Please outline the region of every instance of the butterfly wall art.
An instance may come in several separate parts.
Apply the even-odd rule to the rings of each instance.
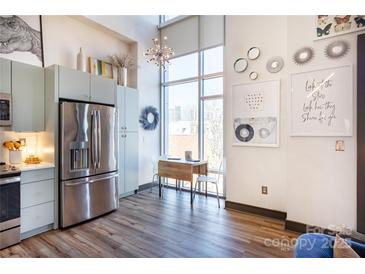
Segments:
[[[338,35],[345,34],[351,32],[365,30],[365,15],[317,15],[315,19],[315,40],[331,37]]]

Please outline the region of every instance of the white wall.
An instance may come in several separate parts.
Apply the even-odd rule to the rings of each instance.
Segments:
[[[42,16],[44,51],[45,67],[56,64],[76,69],[76,57],[81,46],[85,56],[92,56],[98,58],[106,58],[113,54],[124,54],[129,52],[129,44],[126,42],[121,40],[100,28],[96,28],[86,24],[68,16]]]
[[[90,20],[124,36],[126,40],[135,42],[135,46],[133,49],[138,59],[138,63],[139,67],[137,73],[137,88],[139,92],[139,105],[140,111],[144,106],[152,105],[159,108],[160,104],[159,75],[159,71],[157,67],[146,62],[143,56],[144,51],[152,46],[152,39],[159,36],[157,28],[158,20],[158,16],[86,16],[87,20]],[[146,131],[140,128],[139,135],[139,185],[151,182],[152,178],[152,155],[157,156],[160,152],[160,133],[159,129],[152,131]]]
[[[271,80],[286,77],[286,66],[279,74],[271,74],[266,71],[266,62],[268,58],[278,55],[286,59],[286,27],[287,21],[286,17],[272,16],[226,16],[225,74],[225,89],[224,93],[225,107],[225,143],[226,165],[226,192],[227,200],[286,212],[286,145],[287,141],[286,108],[286,98],[284,94],[287,83],[282,80],[281,87],[281,117],[280,148],[232,147],[233,123],[231,110],[232,100],[231,94],[232,84],[253,82],[248,79],[249,72],[254,71],[259,72],[259,80]],[[255,45],[261,49],[261,55],[256,61],[250,61],[246,73],[236,73],[233,68],[234,60],[240,57],[246,57],[247,50]],[[261,195],[261,188],[264,185],[268,186],[269,195]]]
[[[338,66],[344,64],[352,64],[356,67],[356,36],[360,33],[354,33],[318,41],[313,41],[314,16],[226,16],[225,93],[225,149],[227,164],[226,186],[227,190],[227,200],[287,212],[287,219],[293,221],[314,225],[333,228],[345,226],[352,228],[356,228],[356,129],[353,137],[338,138],[332,137],[291,137],[289,132],[290,112],[290,73]],[[281,125],[280,148],[267,148],[233,147],[231,143],[233,131],[231,113],[231,88],[233,83],[248,82],[248,73],[239,74],[235,73],[232,66],[235,59],[246,55],[245,51],[252,46],[259,46],[263,53],[257,61],[250,61],[248,72],[254,70],[258,72],[261,80],[281,79]],[[324,46],[337,39],[345,39],[350,42],[351,50],[348,55],[338,60],[330,60],[324,56]],[[294,64],[292,60],[293,53],[302,46],[309,46],[314,48],[316,54],[314,60],[308,64],[301,66]],[[278,74],[271,74],[266,71],[265,66],[267,59],[275,55],[283,56],[285,63],[285,68]],[[337,139],[345,139],[345,152],[335,152],[335,143]],[[270,193],[266,196],[260,194],[260,185],[268,185]],[[356,69],[354,69],[354,116],[356,103]],[[354,128],[356,128],[356,119],[354,119]]]
[[[287,190],[287,219],[325,227],[329,226],[334,227],[347,226],[351,228],[356,228],[356,119],[354,119],[354,128],[353,137],[288,137],[288,150],[287,167],[288,173]],[[304,66],[299,66],[287,61],[289,71],[294,73],[309,70],[334,67],[345,64],[354,64],[354,117],[356,117],[356,71],[357,33],[350,34],[313,42],[313,16],[289,16],[287,29],[289,57],[293,55],[296,50],[304,45],[308,45],[314,48],[316,55],[314,61]],[[327,44],[338,39],[344,39],[350,42],[351,49],[348,55],[338,60],[330,60],[324,56],[324,49]],[[335,152],[335,142],[338,138],[345,140],[345,152]]]

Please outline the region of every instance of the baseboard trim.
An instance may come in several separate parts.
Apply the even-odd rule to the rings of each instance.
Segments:
[[[138,191],[143,191],[152,187],[158,185],[158,182],[151,182],[141,185],[139,185]]]
[[[287,216],[286,212],[284,212],[253,206],[230,201],[226,201],[225,204],[225,208],[227,209],[245,212],[263,216],[281,220],[285,221]]]
[[[302,223],[289,220],[286,220],[285,225],[285,229],[290,230],[296,232],[302,233],[306,233],[307,231],[307,225]]]

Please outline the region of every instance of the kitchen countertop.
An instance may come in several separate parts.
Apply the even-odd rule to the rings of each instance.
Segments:
[[[22,171],[28,171],[42,169],[53,168],[56,166],[52,163],[42,162],[38,164],[26,164],[24,163],[15,165],[13,165],[17,167]]]

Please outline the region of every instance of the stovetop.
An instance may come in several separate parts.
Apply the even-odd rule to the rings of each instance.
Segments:
[[[9,165],[3,162],[0,162],[0,178],[2,178],[12,176],[19,176],[21,173],[20,169],[18,167],[11,165]]]

